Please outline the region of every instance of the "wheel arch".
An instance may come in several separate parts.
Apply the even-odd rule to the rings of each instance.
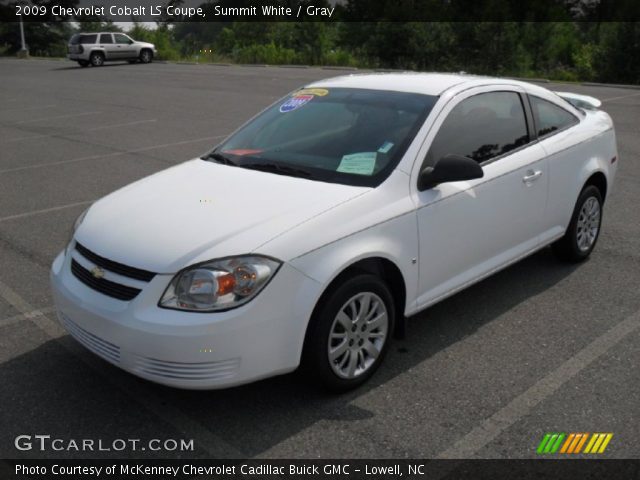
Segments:
[[[585,182],[582,188],[592,185],[596,187],[600,192],[602,196],[603,204],[606,199],[607,194],[608,184],[606,176],[602,171],[596,171],[589,176]]]
[[[403,327],[404,314],[407,301],[407,289],[406,280],[397,264],[388,258],[378,255],[372,255],[357,259],[351,263],[343,267],[327,284],[317,301],[313,309],[311,317],[312,319],[318,307],[330,293],[334,287],[346,279],[359,273],[369,273],[377,276],[383,280],[391,292],[394,302],[395,324],[394,329],[396,332]],[[307,333],[309,329],[309,325],[307,325]],[[305,343],[307,338],[305,334]]]
[[[151,57],[151,59],[154,59],[154,53],[152,48],[146,46],[141,48],[140,49],[138,53],[138,58],[144,53],[142,52],[148,51]]]

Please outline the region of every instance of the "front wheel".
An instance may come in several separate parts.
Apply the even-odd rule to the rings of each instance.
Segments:
[[[600,190],[592,184],[583,189],[578,199],[569,225],[564,236],[552,245],[553,251],[560,259],[572,262],[578,262],[583,261],[588,258],[595,246],[599,236],[602,218],[602,208],[603,202]]]
[[[345,281],[321,300],[313,314],[306,337],[303,359],[307,371],[320,380],[323,385],[332,390],[345,391],[358,387],[372,376],[381,363],[388,347],[394,323],[394,300],[387,286],[379,277],[369,274],[359,274]]]
[[[146,64],[151,62],[153,58],[153,54],[150,50],[146,49],[145,49],[140,52],[139,58],[141,62]]]

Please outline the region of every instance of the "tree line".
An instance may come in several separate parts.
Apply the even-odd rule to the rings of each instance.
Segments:
[[[640,22],[516,22],[512,21],[456,22],[447,21],[433,22],[221,22],[217,23],[181,22],[175,23],[159,22],[154,29],[134,20],[125,30],[135,39],[156,43],[160,59],[206,62],[344,66],[366,68],[399,69],[430,71],[462,71],[479,74],[546,78],[569,81],[593,81],[640,84]],[[76,31],[122,30],[113,22],[84,18],[72,23],[49,22],[25,23],[25,33],[31,56],[65,56],[68,38]],[[0,48],[4,54],[13,55],[21,46],[18,23],[0,23]]]

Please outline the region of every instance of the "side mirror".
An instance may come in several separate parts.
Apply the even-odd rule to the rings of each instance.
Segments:
[[[128,42],[129,44],[133,44],[134,42],[134,40],[129,39]]]
[[[430,189],[441,183],[474,179],[483,177],[484,173],[481,166],[474,160],[470,158],[458,155],[449,154],[440,159],[433,167],[426,167],[420,172],[418,180],[418,191],[424,191]]]

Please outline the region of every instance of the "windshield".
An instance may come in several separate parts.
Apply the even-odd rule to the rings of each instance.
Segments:
[[[436,101],[437,97],[411,93],[347,88],[306,88],[295,92],[273,105],[237,132],[204,158],[239,167],[253,168],[279,174],[304,177],[315,180],[353,185],[376,186],[384,180],[398,163]]]

